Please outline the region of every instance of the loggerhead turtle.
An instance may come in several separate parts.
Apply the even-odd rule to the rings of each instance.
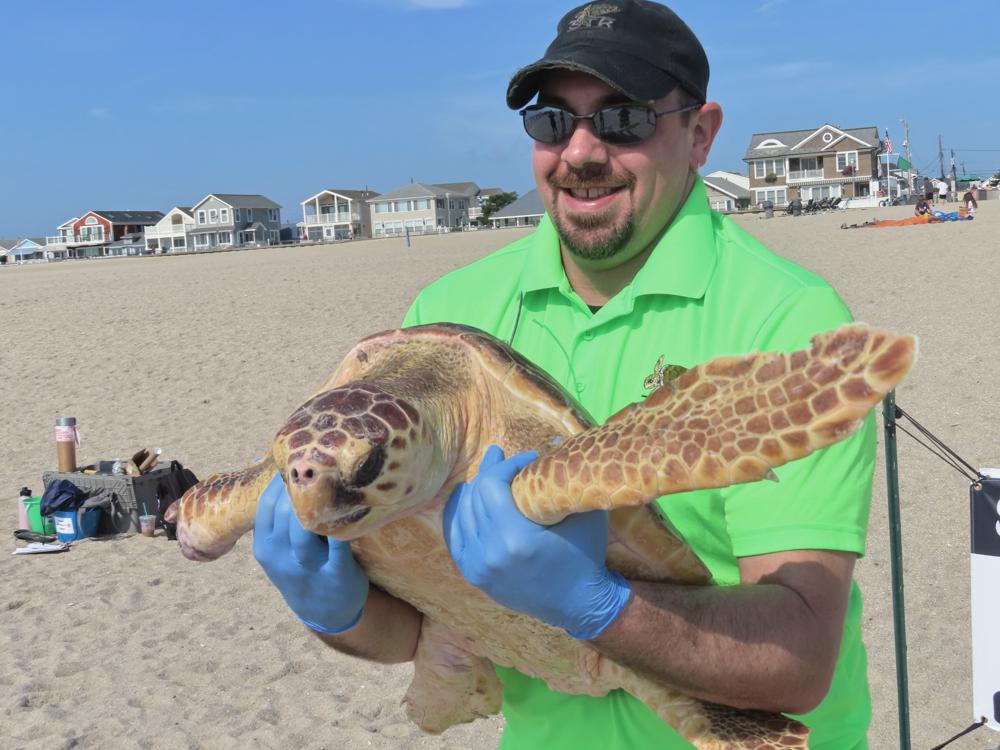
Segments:
[[[351,542],[353,553],[374,584],[413,605],[424,614],[411,684],[404,699],[410,719],[432,733],[499,711],[502,688],[490,662],[514,667],[560,691],[599,696],[619,687],[638,697],[700,750],[806,748],[807,728],[783,716],[704,703],[655,682],[607,658],[558,629],[506,609],[464,581],[451,560],[442,539],[441,510],[454,487],[474,474],[487,445],[497,442],[507,453],[543,447],[540,457],[516,477],[511,488],[520,511],[538,523],[553,524],[571,513],[601,508],[610,510],[608,566],[631,579],[708,583],[708,572],[687,546],[670,533],[647,504],[665,494],[701,488],[716,488],[773,476],[770,469],[848,437],[871,408],[905,376],[915,356],[915,339],[854,324],[814,337],[811,349],[788,354],[754,354],[716,359],[692,369],[598,426],[553,380],[506,345],[476,329],[446,323],[381,333],[362,340],[350,351],[331,379],[292,415],[278,433],[265,459],[242,471],[219,474],[190,489],[174,508],[182,552],[193,560],[211,560],[224,554],[252,527],[258,497],[276,470],[282,473],[299,520],[306,529]]]

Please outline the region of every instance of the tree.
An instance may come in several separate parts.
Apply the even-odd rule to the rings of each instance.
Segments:
[[[481,223],[485,224],[489,219],[492,214],[512,203],[518,198],[518,194],[512,191],[510,192],[501,192],[487,197],[483,203],[482,210]]]

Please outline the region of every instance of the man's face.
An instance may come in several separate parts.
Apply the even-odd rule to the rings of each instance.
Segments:
[[[597,138],[590,121],[579,121],[569,139],[557,144],[534,143],[532,163],[539,195],[559,234],[564,248],[579,265],[599,270],[613,268],[635,257],[659,237],[686,197],[692,172],[692,134],[682,115],[676,114],[659,118],[654,135],[636,145],[610,145]],[[576,115],[589,114],[608,105],[630,101],[627,97],[593,76],[577,72],[558,70],[547,73],[539,93],[539,104],[560,105]],[[658,112],[674,108],[682,102],[679,90],[652,104]]]

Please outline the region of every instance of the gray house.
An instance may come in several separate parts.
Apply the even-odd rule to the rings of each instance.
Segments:
[[[539,224],[545,211],[537,191],[533,189],[520,197],[515,201],[490,216],[493,228],[535,226]]]
[[[198,250],[222,247],[260,246],[278,243],[281,224],[280,205],[261,195],[255,194],[209,194],[190,209],[195,221],[190,231],[191,248]]]
[[[415,182],[367,200],[372,207],[373,237],[401,235],[408,231],[412,234],[442,232],[469,227],[469,212],[476,200],[479,189],[473,182],[430,184]]]

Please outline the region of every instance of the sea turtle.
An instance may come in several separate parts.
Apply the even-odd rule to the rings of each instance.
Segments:
[[[609,567],[632,579],[708,583],[709,573],[689,548],[666,529],[648,503],[665,494],[774,477],[770,469],[848,437],[867,413],[907,372],[915,356],[915,339],[854,324],[814,337],[811,349],[788,354],[754,354],[716,359],[686,372],[598,426],[553,380],[505,344],[476,329],[447,323],[386,332],[363,339],[350,351],[330,380],[295,412],[277,434],[265,459],[241,471],[218,474],[187,491],[176,510],[180,547],[190,559],[209,560],[225,554],[253,525],[258,496],[276,471],[282,474],[301,524],[316,533],[350,541],[355,556],[374,584],[413,605],[424,614],[412,681],[404,699],[410,719],[433,733],[499,711],[502,687],[490,662],[544,679],[555,690],[597,696],[620,687],[641,700],[699,749],[806,748],[807,728],[784,716],[707,704],[659,684],[607,658],[558,629],[502,607],[463,580],[443,544],[440,511],[456,485],[472,477],[488,444],[496,443],[509,453],[541,447],[540,457],[516,477],[511,489],[520,511],[538,523],[553,524],[572,513],[601,508],[610,510]]]

